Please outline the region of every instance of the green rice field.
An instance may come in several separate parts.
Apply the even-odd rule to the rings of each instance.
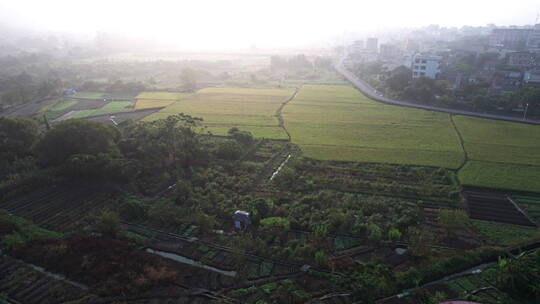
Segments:
[[[477,161],[468,161],[464,167],[458,173],[458,177],[461,183],[465,185],[515,190],[524,191],[540,192],[540,168],[535,166],[491,162]]]
[[[458,116],[454,120],[458,129],[462,135],[466,152],[470,160],[459,173],[460,180],[463,184],[516,190],[540,192],[540,146],[540,126],[468,117]]]
[[[80,111],[72,116],[71,118],[86,118],[84,117],[103,115],[114,113],[132,111],[132,102],[126,101],[113,101],[115,102],[110,102],[106,104],[102,107],[97,109],[89,110],[84,110]]]
[[[298,95],[283,110],[285,126],[292,136],[292,142],[300,146],[305,156],[325,160],[335,160],[411,164],[457,168],[464,162],[464,155],[457,134],[454,129],[448,114],[391,106],[372,101],[350,86],[330,86],[308,85],[302,87]]]
[[[183,113],[203,118],[203,123],[207,128],[206,130],[218,135],[226,135],[228,130],[232,127],[238,127],[239,129],[252,132],[255,137],[262,137],[276,139],[288,139],[285,131],[278,125],[278,121],[275,115],[280,105],[292,96],[294,89],[264,89],[242,88],[206,88],[185,99],[173,103],[144,120],[151,120],[163,118],[174,114]]]
[[[193,94],[170,92],[143,92],[138,95],[135,99],[136,99],[135,109],[137,110],[153,108],[159,108],[168,106],[177,101],[183,100],[192,95]]]

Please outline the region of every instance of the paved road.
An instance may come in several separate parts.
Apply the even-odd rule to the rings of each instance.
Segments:
[[[335,69],[341,74],[359,90],[365,95],[374,100],[385,104],[415,108],[447,113],[478,117],[483,118],[531,124],[540,125],[540,120],[532,120],[530,119],[524,120],[520,118],[493,114],[487,114],[441,107],[417,104],[403,101],[396,100],[383,96],[367,83],[353,74],[348,70],[347,70],[343,64],[344,58],[335,65]]]

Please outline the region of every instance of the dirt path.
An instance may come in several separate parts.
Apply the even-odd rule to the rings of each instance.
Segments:
[[[458,136],[460,144],[464,153],[464,160],[462,164],[458,167],[456,171],[458,171],[463,168],[468,161],[469,161],[469,157],[467,151],[465,147],[464,142],[462,135],[457,126],[453,118],[454,115],[453,114],[449,114],[450,118],[450,120],[453,126],[455,131]]]
[[[299,91],[301,87],[302,86],[295,88],[295,90],[291,97],[281,104],[279,108],[278,108],[276,112],[276,116],[278,120],[278,126],[282,128],[285,132],[287,134],[288,140],[289,141],[291,141],[291,136],[284,124],[284,120],[282,115],[282,111],[285,106],[292,100],[295,98]]]

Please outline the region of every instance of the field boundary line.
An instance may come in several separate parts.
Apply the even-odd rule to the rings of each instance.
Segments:
[[[514,166],[525,167],[531,167],[540,169],[540,165],[525,164],[521,163],[505,162],[495,161],[485,160],[481,160],[473,158],[469,159],[470,162],[479,162],[491,164],[497,164]]]
[[[302,85],[299,85],[301,86],[295,88],[295,90],[291,96],[285,101],[283,102],[277,110],[275,116],[277,117],[278,121],[278,126],[282,128],[285,132],[287,135],[289,143],[291,140],[291,136],[285,126],[284,120],[282,115],[282,111],[285,106],[296,97]]]
[[[464,154],[464,160],[462,164],[455,170],[457,171],[461,170],[466,164],[469,160],[469,158],[467,150],[465,148],[464,141],[462,135],[457,126],[453,118],[454,115],[453,114],[449,114],[449,118],[457,135]]]
[[[296,145],[305,146],[313,146],[334,147],[340,147],[358,149],[364,149],[385,150],[403,151],[410,152],[424,152],[445,153],[459,153],[462,151],[448,151],[436,150],[414,149],[392,148],[381,147],[359,146],[342,145],[324,144],[308,144],[296,143]]]

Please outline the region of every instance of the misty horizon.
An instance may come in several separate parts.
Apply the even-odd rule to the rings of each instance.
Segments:
[[[536,1],[520,1],[520,5],[482,1],[469,2],[459,1],[436,3],[420,0],[415,0],[407,2],[381,1],[376,3],[362,4],[346,1],[334,1],[332,5],[302,1],[291,3],[280,1],[257,3],[246,1],[231,1],[224,3],[216,1],[205,1],[185,3],[177,3],[166,1],[117,1],[110,3],[99,1],[85,3],[65,1],[40,2],[36,1],[0,2],[0,24],[8,28],[29,30],[35,33],[71,35],[87,40],[93,39],[100,33],[125,39],[140,40],[165,48],[188,50],[223,50],[320,47],[327,47],[340,44],[344,41],[366,36],[400,32],[434,24],[449,28],[476,27],[491,24],[498,26],[526,26],[538,23],[537,14],[540,10],[540,4]]]

